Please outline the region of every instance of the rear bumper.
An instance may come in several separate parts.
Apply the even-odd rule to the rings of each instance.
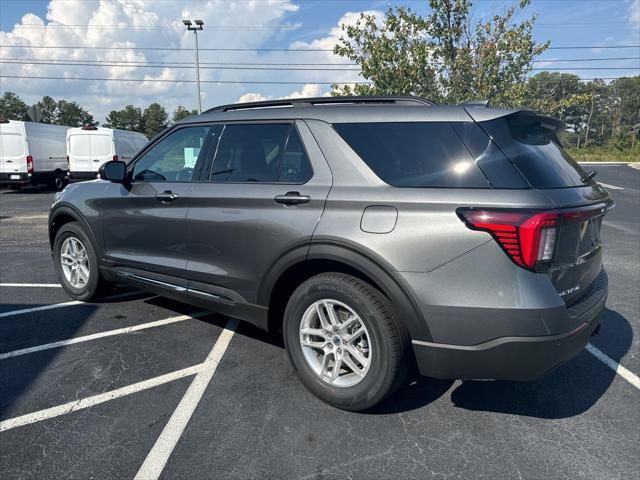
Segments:
[[[79,171],[70,171],[69,174],[69,179],[72,181],[80,181],[93,180],[98,176],[97,172]]]
[[[492,379],[526,381],[536,379],[579,354],[584,348],[599,324],[601,314],[605,307],[608,289],[607,273],[603,270],[590,292],[578,304],[566,309],[566,315],[577,321],[578,326],[570,331],[561,334],[517,337],[513,336],[499,338],[476,345],[468,346],[441,344],[415,340],[412,343],[419,369],[422,375],[446,379]]]
[[[4,184],[25,185],[31,183],[32,178],[29,174],[25,173],[0,173],[0,184]],[[16,177],[18,178],[11,178]]]

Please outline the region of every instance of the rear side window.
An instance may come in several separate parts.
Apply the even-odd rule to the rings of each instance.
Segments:
[[[524,113],[479,123],[492,137],[499,147],[520,171],[533,188],[556,188],[584,186],[582,179],[587,174],[563,149],[556,135],[555,127],[545,122],[545,118],[528,113]]]
[[[334,124],[334,128],[339,134],[374,172],[386,183],[400,187],[446,187],[469,188],[490,188],[489,184],[469,153],[449,123],[443,122],[385,122],[383,123],[348,123]]]
[[[311,168],[297,131],[290,123],[284,124],[236,124],[226,125],[219,143],[210,180],[216,182],[230,182],[303,183],[310,179],[312,175]]]

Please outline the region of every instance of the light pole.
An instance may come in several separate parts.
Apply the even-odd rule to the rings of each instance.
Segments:
[[[199,64],[198,39],[197,32],[203,30],[204,21],[200,20],[194,20],[195,26],[193,26],[192,21],[186,19],[182,22],[187,28],[188,31],[193,31],[195,40],[195,68],[196,80],[197,110],[199,115],[202,112],[200,87]]]

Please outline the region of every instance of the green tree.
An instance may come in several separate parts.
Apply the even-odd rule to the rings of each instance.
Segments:
[[[142,113],[141,109],[132,105],[127,105],[123,110],[112,110],[106,117],[105,127],[139,132],[141,133],[144,131],[142,117]]]
[[[27,111],[27,105],[20,97],[13,93],[6,91],[0,98],[0,118],[4,118],[10,120],[28,120]]]
[[[57,116],[58,104],[52,97],[48,96],[44,96],[37,104],[36,102],[36,106],[40,111],[42,117],[40,122],[50,124],[55,124],[57,120]]]
[[[354,26],[342,26],[343,34],[333,52],[349,59],[361,67],[363,78],[372,81],[372,85],[334,85],[333,94],[412,94],[427,97],[437,102],[456,103],[472,99],[488,99],[496,106],[517,106],[523,98],[526,78],[532,67],[532,60],[547,48],[548,44],[537,44],[532,37],[535,14],[520,22],[515,19],[521,17],[530,0],[523,0],[488,19],[472,21],[471,0],[430,0],[431,15],[424,17],[405,7],[389,8],[382,22],[369,14],[362,14]]]
[[[197,110],[189,110],[183,106],[181,105],[180,105],[173,111],[171,119],[173,123],[175,123],[181,120],[190,116],[197,115]]]
[[[151,138],[167,127],[168,116],[164,108],[159,104],[154,102],[145,109],[142,115],[143,133],[149,138]]]
[[[87,124],[92,124],[95,122],[93,116],[86,110],[74,101],[61,100],[57,102],[56,115],[56,124],[74,127],[78,127]]]

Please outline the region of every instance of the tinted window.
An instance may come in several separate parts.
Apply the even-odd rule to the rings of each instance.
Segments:
[[[489,184],[450,125],[443,122],[395,122],[393,123],[362,123],[334,124],[334,128],[372,170],[383,180],[391,185],[403,187],[450,187],[489,188]]]
[[[311,178],[313,174],[309,160],[304,149],[299,135],[296,128],[292,126],[280,168],[279,181],[285,183],[305,183]]]
[[[133,171],[133,179],[145,181],[191,181],[198,159],[205,154],[204,144],[213,128],[209,126],[181,128],[168,135],[143,155],[135,164]]]
[[[236,124],[234,125],[226,125],[219,143],[211,177],[211,181],[222,182],[278,182],[280,167],[286,140],[291,126],[290,124]]]
[[[494,188],[510,188],[514,189],[529,188],[529,185],[522,175],[518,170],[480,127],[479,125],[473,122],[457,122],[451,124],[454,129],[474,158],[475,162],[484,174]]]
[[[557,138],[554,126],[546,124],[544,117],[525,113],[485,122],[480,124],[494,139],[498,145],[534,188],[555,188],[581,186],[586,184],[580,179],[585,175],[585,171],[564,151]]]

